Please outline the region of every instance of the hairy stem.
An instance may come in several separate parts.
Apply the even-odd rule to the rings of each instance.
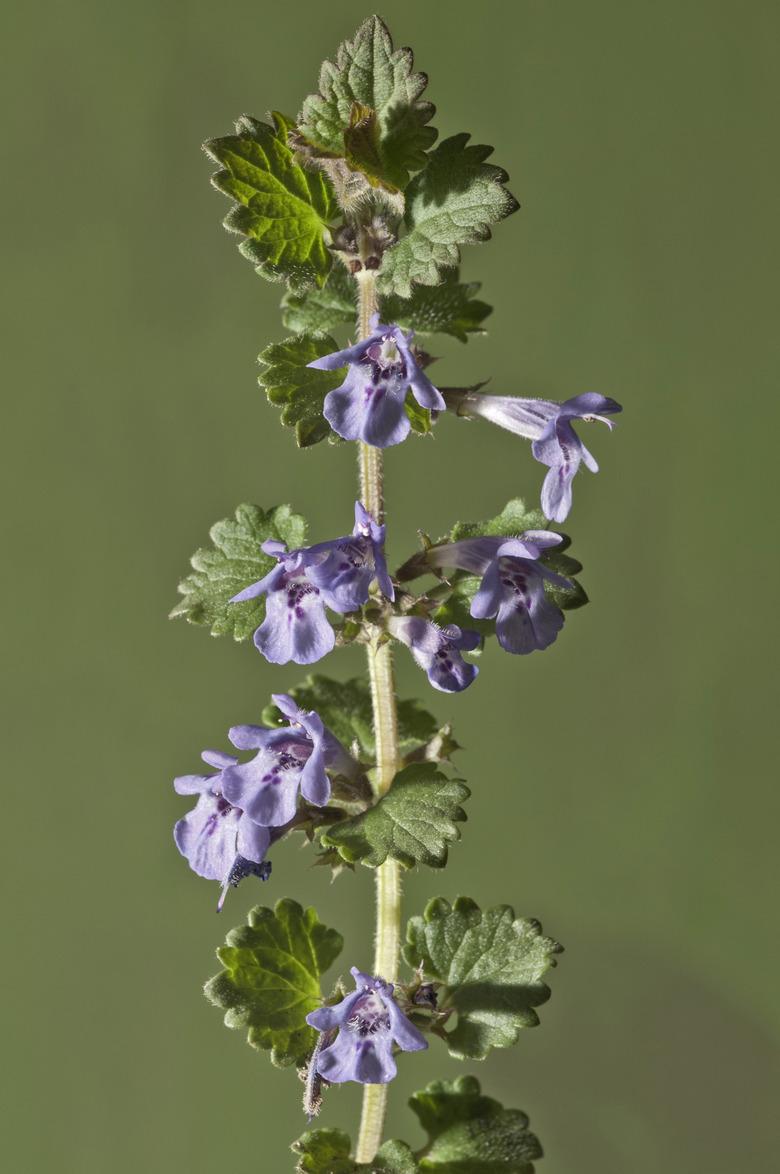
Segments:
[[[391,648],[389,642],[376,646],[369,645],[367,652],[377,758],[376,793],[379,798],[387,792],[399,767],[397,715]],[[389,982],[397,981],[401,928],[401,892],[400,867],[395,861],[389,860],[376,870],[376,927],[374,973]],[[366,1085],[364,1089],[361,1120],[356,1152],[356,1162],[367,1163],[373,1160],[381,1141],[386,1110],[387,1085]],[[379,523],[384,517],[382,451],[360,442],[359,461],[361,499],[367,509]],[[371,315],[377,311],[375,273],[363,270],[356,277],[358,289],[358,331],[361,338],[369,336]]]

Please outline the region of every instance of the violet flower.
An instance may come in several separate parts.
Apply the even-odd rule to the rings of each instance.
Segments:
[[[315,712],[301,710],[289,695],[275,693],[273,700],[290,723],[286,726],[274,729],[251,725],[234,726],[229,732],[230,741],[240,750],[257,750],[257,755],[247,763],[230,765],[223,771],[222,788],[224,797],[264,828],[278,827],[288,823],[295,817],[299,790],[305,800],[317,807],[325,807],[330,800],[331,788],[325,766],[352,778],[359,772],[359,766],[330,731],[326,730],[321,719]]]
[[[496,633],[500,646],[510,653],[525,654],[546,648],[553,643],[564,622],[562,611],[546,597],[544,581],[570,588],[570,581],[546,568],[539,560],[544,550],[561,544],[561,535],[546,531],[526,531],[517,538],[485,537],[465,540],[432,548],[427,552],[428,564],[436,566],[456,567],[482,576],[481,584],[472,601],[470,612],[473,617],[481,619],[496,618]]]
[[[390,617],[388,628],[392,635],[408,646],[417,664],[427,673],[430,684],[440,691],[450,693],[463,691],[473,682],[479,671],[477,666],[462,659],[461,651],[472,651],[480,646],[481,640],[479,633],[452,625],[441,627],[422,617],[413,616],[401,617]]]
[[[598,471],[598,463],[574,431],[572,422],[577,419],[589,422],[598,420],[612,429],[613,423],[605,417],[620,412],[623,408],[615,401],[597,393],[584,393],[560,403],[545,400],[487,395],[471,390],[452,389],[445,391],[447,406],[459,415],[484,418],[509,431],[531,440],[533,457],[550,468],[542,486],[541,503],[546,518],[562,523],[568,515],[572,502],[572,481],[582,462],[594,473]]]
[[[254,875],[265,881],[271,874],[271,864],[264,859],[270,843],[270,834],[267,828],[256,823],[238,806],[232,804],[225,798],[222,788],[224,771],[238,763],[237,757],[215,750],[205,750],[201,756],[206,763],[218,769],[215,774],[178,776],[174,781],[175,792],[184,795],[199,795],[195,808],[175,824],[174,833],[176,846],[194,871],[202,877],[221,882],[222,889],[217,907],[221,911],[229,885],[235,887],[247,876]]]
[[[393,1053],[393,1042],[403,1051],[425,1050],[428,1045],[423,1035],[404,1015],[393,998],[394,985],[352,968],[351,973],[356,983],[356,990],[334,1006],[323,1007],[307,1015],[306,1022],[321,1032],[339,1031],[335,1041],[318,1052],[316,1059],[316,1071],[332,1084],[354,1081],[364,1084],[386,1084],[396,1076],[397,1068]]]
[[[382,325],[375,314],[371,321],[371,335],[355,345],[315,360],[307,366],[321,370],[334,370],[346,365],[349,369],[344,383],[325,397],[323,413],[334,431],[345,440],[361,440],[376,447],[383,448],[403,442],[410,430],[410,422],[404,407],[407,390],[411,389],[413,396],[423,408],[442,411],[446,407],[444,399],[417,364],[410,346],[414,333],[405,334],[398,325]]]
[[[256,647],[271,663],[284,664],[291,660],[299,664],[314,663],[331,651],[335,643],[335,633],[325,614],[325,606],[341,614],[358,609],[368,600],[370,583],[375,577],[383,593],[392,601],[395,593],[387,571],[383,547],[385,527],[379,525],[358,501],[355,507],[355,524],[352,534],[311,546],[288,551],[284,543],[273,539],[263,542],[261,549],[278,560],[277,565],[262,579],[239,592],[229,602],[239,602],[266,594],[266,616],[253,637]]]

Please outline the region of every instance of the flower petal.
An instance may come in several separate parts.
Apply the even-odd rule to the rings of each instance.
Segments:
[[[254,644],[270,663],[283,664],[291,660],[301,664],[314,663],[331,651],[335,643],[335,634],[325,615],[324,606],[318,594],[313,592],[305,596],[296,604],[288,606],[288,591],[278,591],[269,596],[264,623],[254,632]]]
[[[239,822],[236,845],[238,853],[243,857],[252,862],[258,864],[262,863],[270,845],[270,835],[268,828],[255,823],[245,813]]]
[[[278,756],[270,751],[263,749],[249,762],[226,770],[223,774],[223,794],[228,801],[243,810],[251,820],[265,827],[278,827],[290,822],[295,816],[301,769],[300,763],[286,767],[281,766]]]

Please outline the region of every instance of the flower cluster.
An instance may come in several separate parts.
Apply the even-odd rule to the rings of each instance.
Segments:
[[[265,881],[272,868],[264,859],[272,841],[295,820],[299,792],[308,803],[320,809],[328,804],[332,790],[326,769],[349,778],[359,774],[359,766],[332,733],[325,728],[317,713],[300,709],[289,695],[275,694],[272,699],[287,719],[287,725],[273,729],[252,725],[236,725],[228,731],[229,740],[239,751],[256,750],[255,757],[242,764],[236,756],[213,750],[203,751],[202,758],[217,770],[215,774],[180,776],[173,781],[178,794],[199,796],[195,808],[175,824],[174,836],[177,847],[198,875],[221,882],[222,890],[217,909],[221,909],[229,885],[235,887],[247,876],[256,875]]]
[[[326,606],[340,615],[355,611],[368,601],[370,583],[376,579],[382,592],[390,602],[394,599],[394,590],[388,573],[384,555],[385,527],[378,524],[358,501],[355,506],[355,524],[352,534],[291,551],[281,541],[269,540],[262,544],[263,552],[277,559],[277,564],[264,578],[245,588],[230,600],[234,603],[266,595],[266,615],[264,621],[254,634],[254,644],[270,663],[284,664],[292,660],[300,665],[314,663],[331,651],[335,643],[335,633],[325,614]]]

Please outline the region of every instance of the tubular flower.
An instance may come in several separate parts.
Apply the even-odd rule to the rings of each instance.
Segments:
[[[205,750],[201,756],[206,763],[218,769],[213,774],[179,776],[173,781],[177,794],[198,796],[196,807],[174,825],[174,837],[176,846],[194,871],[202,877],[221,882],[222,889],[217,908],[221,910],[229,886],[236,887],[246,876],[255,875],[265,881],[271,874],[271,864],[264,859],[270,843],[270,834],[267,828],[254,822],[241,807],[228,801],[223,792],[223,776],[226,769],[237,764],[238,759],[232,755],[214,750]]]
[[[410,422],[404,406],[408,389],[423,408],[440,411],[446,407],[443,397],[419,367],[411,350],[412,332],[406,334],[396,325],[382,325],[375,314],[371,323],[372,332],[369,337],[353,346],[315,360],[308,365],[319,370],[334,370],[346,365],[349,369],[344,383],[325,397],[323,414],[337,434],[346,440],[361,440],[380,449],[403,442],[410,430]]]
[[[307,1015],[307,1023],[321,1032],[339,1031],[335,1041],[319,1051],[315,1060],[318,1074],[333,1084],[354,1081],[364,1084],[386,1084],[396,1076],[397,1068],[393,1053],[394,1042],[403,1051],[425,1050],[428,1045],[420,1031],[407,1019],[394,1000],[392,984],[351,968],[356,990],[334,1006],[323,1007]]]
[[[289,725],[275,729],[251,725],[234,726],[229,733],[230,741],[240,750],[257,750],[257,755],[247,763],[230,765],[223,771],[222,784],[224,797],[264,828],[286,826],[295,816],[299,791],[307,801],[317,807],[325,807],[330,800],[331,788],[325,767],[330,767],[348,777],[355,775],[359,767],[341,744],[325,727],[316,712],[301,710],[289,695],[275,693],[273,700],[288,720]]]
[[[568,515],[572,502],[572,481],[582,462],[594,473],[598,471],[598,463],[574,431],[573,421],[579,419],[589,422],[600,421],[611,429],[613,425],[607,416],[620,412],[622,408],[616,401],[597,393],[584,393],[560,403],[551,401],[487,395],[470,390],[454,389],[445,393],[448,408],[460,415],[476,418],[481,417],[511,432],[531,440],[533,457],[549,468],[542,487],[541,504],[546,517],[561,523]]]
[[[431,565],[454,567],[482,575],[481,584],[472,601],[470,611],[473,618],[486,619],[495,617],[497,638],[502,648],[511,653],[525,654],[548,647],[556,638],[565,621],[561,610],[548,599],[544,591],[545,580],[563,587],[571,587],[570,581],[546,568],[539,560],[544,550],[561,544],[561,536],[550,531],[526,531],[517,538],[487,537],[466,540],[431,548],[426,556]]]
[[[293,661],[299,664],[315,663],[333,649],[336,635],[325,613],[325,607],[342,614],[357,609],[368,600],[370,583],[376,578],[383,593],[392,600],[395,594],[387,570],[383,548],[385,532],[358,501],[355,507],[355,524],[352,534],[311,546],[288,551],[284,543],[271,539],[262,544],[263,552],[276,558],[278,564],[264,578],[245,588],[230,600],[234,603],[266,595],[266,617],[252,637],[257,648],[271,663],[282,664]]]
[[[392,635],[408,646],[417,664],[427,673],[430,684],[440,691],[450,693],[463,691],[473,682],[479,671],[477,666],[462,659],[461,651],[474,651],[481,643],[481,636],[476,632],[462,629],[455,624],[441,627],[422,617],[394,617],[389,620],[388,629]]]

